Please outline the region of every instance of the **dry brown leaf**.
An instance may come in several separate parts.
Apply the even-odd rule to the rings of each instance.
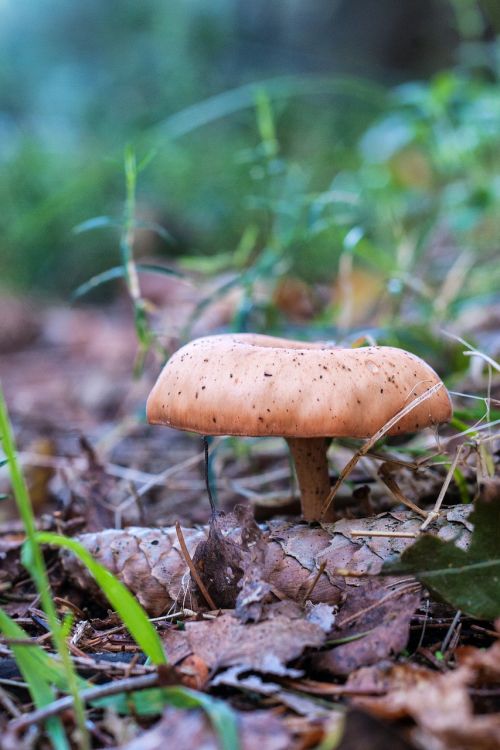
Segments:
[[[400,653],[407,644],[411,619],[420,602],[421,594],[420,590],[410,589],[395,585],[389,586],[387,581],[373,580],[361,588],[351,591],[337,618],[337,624],[330,637],[331,641],[354,638],[359,634],[363,637],[336,646],[313,657],[313,665],[316,670],[336,675],[347,675],[357,668],[376,663],[392,655]]]
[[[216,619],[185,623],[184,631],[170,631],[163,637],[168,658],[174,664],[180,653],[186,656],[186,650],[200,658],[214,671],[229,666],[239,666],[245,670],[283,676],[298,676],[301,672],[285,667],[288,663],[301,656],[306,648],[322,646],[326,636],[321,627],[302,618],[291,618],[287,615],[279,614],[263,622],[242,625],[236,617],[229,614],[224,614]],[[171,643],[171,632],[175,633]]]
[[[208,538],[197,546],[193,561],[200,576],[209,594],[220,608],[236,608],[236,614],[243,621],[257,621],[261,618],[263,603],[269,599],[270,585],[263,580],[266,554],[266,543],[263,532],[256,523],[250,506],[237,506],[233,514],[214,516],[209,527]]]
[[[389,669],[367,668],[354,673],[348,681],[349,688],[361,690],[386,691],[383,697],[357,697],[355,703],[384,719],[414,718],[416,725],[412,733],[413,741],[424,750],[497,750],[500,746],[500,714],[476,714],[468,688],[481,682],[484,669],[491,674],[492,665],[498,681],[498,670],[499,644],[495,644],[488,652],[469,653],[464,664],[453,671],[442,673],[410,665],[393,665]]]
[[[188,711],[172,708],[166,709],[160,722],[152,729],[141,734],[135,739],[120,748],[123,750],[164,750],[164,748],[192,748],[198,750],[219,750],[220,745],[208,718],[200,711]],[[241,746],[242,750],[293,750],[292,735],[280,719],[270,711],[255,711],[246,713],[238,712],[238,722]]]
[[[456,650],[455,657],[460,665],[468,666],[476,671],[478,678],[482,682],[500,682],[500,640],[497,640],[490,648],[486,650],[474,648],[470,646],[463,646]],[[500,621],[497,624],[497,630],[500,631]]]
[[[231,667],[214,677],[211,682],[211,687],[222,686],[231,687],[241,691],[259,695],[267,698],[271,697],[273,701],[292,710],[295,714],[306,717],[310,720],[314,720],[327,718],[331,720],[332,716],[331,708],[309,696],[283,688],[280,684],[266,680],[255,674],[245,674],[245,670],[240,667]]]
[[[343,737],[335,750],[415,750],[415,746],[408,741],[398,732],[389,725],[378,720],[373,716],[356,708],[349,710],[345,716]]]

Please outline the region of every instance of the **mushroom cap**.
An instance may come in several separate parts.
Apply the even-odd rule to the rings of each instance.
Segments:
[[[223,334],[194,340],[177,351],[165,365],[148,399],[147,414],[148,422],[209,435],[270,436],[310,438],[344,436],[360,438],[370,437],[412,400],[441,381],[432,368],[417,356],[398,348],[373,346],[353,349],[340,348],[324,343],[307,343],[254,334]],[[452,408],[448,392],[444,386],[397,422],[388,434],[403,434],[447,421],[451,418]]]

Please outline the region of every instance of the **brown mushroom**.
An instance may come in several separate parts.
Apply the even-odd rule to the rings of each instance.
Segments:
[[[278,436],[286,438],[294,459],[301,497],[303,515],[306,520],[318,520],[330,487],[326,450],[326,438],[345,436],[360,438],[371,437],[406,405],[441,381],[432,368],[419,358],[401,349],[375,346],[353,349],[338,348],[324,343],[307,343],[254,334],[224,334],[194,340],[176,352],[166,364],[147,401],[148,422],[209,435],[258,436]],[[452,411],[449,395],[443,386],[399,420],[387,434],[403,434],[448,421]]]

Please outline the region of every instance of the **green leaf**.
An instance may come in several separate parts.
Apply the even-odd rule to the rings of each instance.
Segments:
[[[500,545],[499,540],[500,518],[500,503],[496,500],[479,499],[470,520],[474,523],[474,529],[468,550],[461,549],[450,541],[444,541],[427,533],[404,552],[399,561],[386,563],[383,567],[382,573],[390,574],[411,573],[428,588],[437,598],[474,617],[491,620],[500,616]]]
[[[147,655],[153,663],[157,665],[166,663],[166,659],[161,641],[157,633],[140,604],[122,583],[114,577],[112,573],[95,560],[85,547],[75,540],[59,535],[48,532],[38,532],[37,536],[38,542],[65,548],[73,552],[87,568],[113,607],[119,615],[132,636],[140,647]]]
[[[156,222],[152,221],[148,221],[140,219],[136,219],[133,224],[134,228],[153,232],[169,243],[174,243],[175,241],[171,234],[170,234],[166,228]]]
[[[103,228],[118,228],[122,227],[119,221],[108,216],[96,216],[82,222],[75,226],[73,229],[73,234],[80,234],[85,232]]]
[[[156,156],[158,152],[158,148],[152,147],[145,155],[142,159],[137,165],[137,172],[138,174],[144,170],[153,160]]]
[[[116,279],[125,277],[125,270],[123,266],[116,266],[94,276],[79,286],[72,294],[72,299],[74,300],[85,295],[94,289],[103,284]]]
[[[33,641],[29,646],[18,645],[12,647],[16,660],[21,671],[21,665],[20,660],[29,667],[30,671],[26,681],[30,683],[30,678],[41,674],[47,682],[56,686],[58,690],[65,692],[69,691],[66,674],[62,663],[53,658],[49,654]],[[0,629],[6,637],[16,640],[29,641],[29,636],[24,629],[13,620],[0,608]],[[78,678],[79,689],[85,689],[91,685],[82,678]]]
[[[126,277],[126,270],[124,266],[117,266],[109,269],[94,276],[82,284],[73,292],[72,297],[73,300],[85,295],[102,284],[107,283],[113,280]],[[182,278],[183,274],[173,269],[158,264],[148,263],[136,264],[136,267],[139,272],[147,273],[160,274]]]
[[[139,272],[146,273],[150,273],[177,277],[182,278],[185,276],[182,273],[169,267],[164,266],[159,264],[149,263],[137,263],[136,267]]]

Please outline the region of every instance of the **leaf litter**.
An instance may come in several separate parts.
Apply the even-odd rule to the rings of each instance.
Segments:
[[[118,352],[119,318],[109,322],[90,346],[84,333],[95,327],[95,317],[78,312],[78,321],[52,314],[50,341],[62,333],[71,375],[71,388],[53,362],[47,368],[48,390],[34,397],[32,376],[17,384],[14,402],[32,404],[31,412],[14,408],[16,424],[24,435],[23,447],[36,445],[37,433],[51,435],[51,455],[30,456],[49,468],[40,497],[41,528],[75,534],[99,562],[118,575],[145,607],[155,622],[172,665],[170,680],[230,701],[236,714],[243,748],[315,747],[330,735],[341,750],[364,747],[440,748],[497,748],[500,674],[499,633],[494,627],[496,588],[470,573],[469,565],[497,559],[499,484],[485,475],[487,461],[482,461],[480,484],[476,484],[476,436],[461,438],[470,449],[460,466],[471,499],[477,493],[474,516],[469,505],[456,505],[458,494],[452,483],[445,499],[448,504],[421,537],[422,515],[392,507],[395,499],[367,474],[369,455],[351,474],[352,487],[341,487],[337,500],[350,516],[334,523],[312,526],[273,517],[273,503],[267,505],[268,518],[258,526],[247,509],[219,516],[209,530],[199,522],[207,519],[202,476],[187,437],[168,433],[160,441],[154,432],[134,424],[115,426],[128,409],[120,406],[118,395],[126,397],[130,366],[122,364],[134,349],[128,338]],[[106,607],[85,571],[67,554],[49,555],[52,583],[59,595],[59,611],[76,613],[70,642],[80,673],[99,682],[153,673],[120,621]],[[95,746],[156,748],[168,741],[180,746],[217,747],[217,738],[204,714],[167,707],[158,723],[132,716],[111,719],[113,712],[91,709]],[[44,621],[19,562],[20,532],[5,515],[0,530],[3,604],[36,643],[46,642]],[[443,467],[421,464],[418,471],[389,462],[390,475],[406,496],[434,501],[444,480]],[[223,509],[234,508],[235,493],[245,489],[236,463],[222,445],[220,451],[220,498]],[[458,598],[448,576],[429,578],[429,552],[412,556],[429,539],[442,550],[440,575],[458,567],[465,568],[467,599]],[[251,484],[256,504],[264,495],[257,480],[280,467],[281,477],[288,475],[279,450],[271,446],[254,448],[257,465]],[[191,577],[172,522],[183,519],[186,544],[218,608],[211,612]],[[0,642],[0,679],[19,680],[8,638]],[[78,436],[60,425],[69,416],[98,448],[94,456],[79,445]],[[167,471],[187,462],[180,473],[167,476],[163,485],[157,477],[166,470],[159,456],[167,444],[172,458]],[[99,394],[101,380],[86,370],[102,371],[103,362],[111,363],[107,379],[118,387]],[[379,514],[363,519],[351,497],[362,496]],[[274,495],[290,505],[289,489],[282,478],[273,484]],[[406,568],[392,568],[390,577],[378,577],[385,564],[401,555]],[[150,482],[142,507],[129,503]],[[21,708],[22,685],[13,692],[14,710]],[[44,406],[58,392],[62,395],[50,414]],[[1,713],[13,715],[0,694]],[[15,353],[18,365],[31,351]],[[495,458],[493,443],[483,443]],[[452,603],[436,604],[436,597]],[[185,498],[197,498],[191,507]]]

